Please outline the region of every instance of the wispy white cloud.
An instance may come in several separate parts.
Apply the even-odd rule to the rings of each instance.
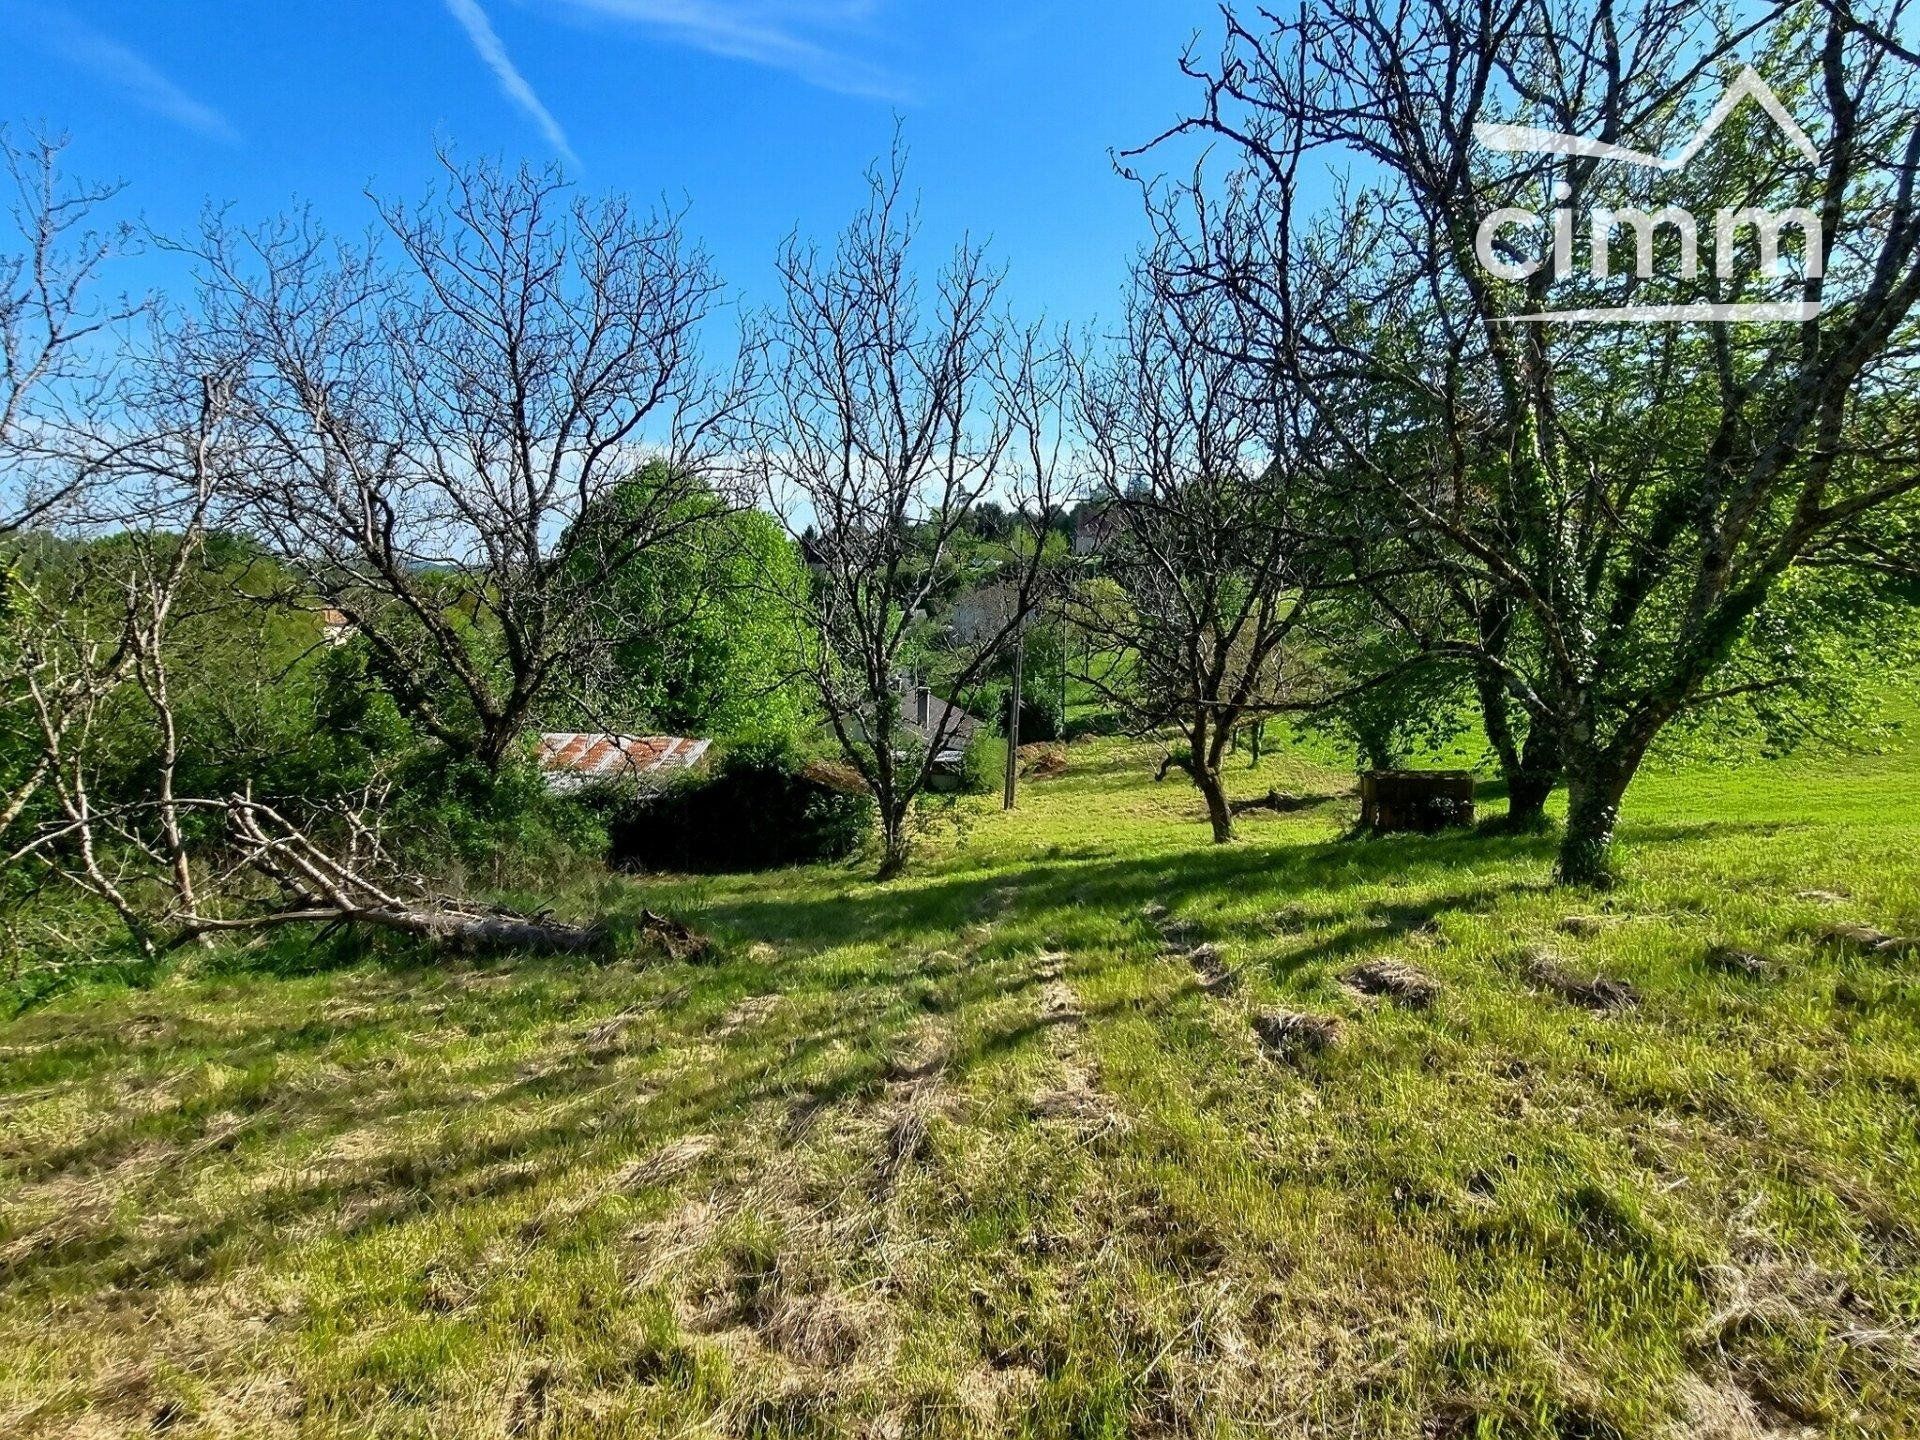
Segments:
[[[562,127],[515,65],[478,0],[445,0],[448,10],[461,23],[478,55],[493,72],[503,92],[532,119],[561,158],[573,169],[582,167]]]
[[[787,72],[825,90],[900,103],[910,98],[902,81],[882,66],[848,52],[876,12],[875,0],[560,0],[574,11],[643,26],[679,43],[710,53]]]
[[[57,7],[41,6],[29,12],[29,22],[49,50],[111,85],[140,107],[199,134],[231,145],[241,138],[223,114],[185,91],[136,51]]]

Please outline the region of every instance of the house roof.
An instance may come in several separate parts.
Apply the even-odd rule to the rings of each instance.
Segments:
[[[976,733],[985,722],[929,692],[927,721],[922,724],[918,717],[918,701],[915,693],[910,691],[899,698],[902,726],[917,733],[925,744],[932,744],[938,734],[943,745],[935,761],[942,765],[959,765]]]
[[[662,778],[696,768],[704,759],[712,744],[710,740],[660,736],[641,737],[602,733],[555,732],[540,735],[536,755],[550,787],[558,792],[632,778]]]

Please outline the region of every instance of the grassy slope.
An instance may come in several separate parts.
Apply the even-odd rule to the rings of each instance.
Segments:
[[[1920,931],[1920,750],[1830,767],[1776,765],[1648,778],[1631,797],[1631,883],[1602,902],[1547,891],[1550,843],[1533,839],[1339,840],[1345,804],[1247,820],[1242,845],[1209,849],[1190,788],[1147,781],[1137,752],[1081,748],[1073,775],[1033,788],[1015,817],[982,811],[915,876],[882,888],[845,869],[607,888],[580,903],[674,908],[724,938],[708,964],[377,963],[310,973],[213,960],[149,989],[73,993],[0,1028],[0,1433],[971,1435],[1323,1434],[1344,1436],[1920,1434],[1920,960],[1845,956],[1808,938],[1836,918]],[[1592,1014],[1538,989],[1517,958],[1529,943],[1640,988],[1637,1010]],[[1264,1058],[1248,1021],[1273,1005],[1344,1017],[1345,1044],[1299,1065]],[[1426,1013],[1357,998],[1338,976],[1375,955],[1414,960],[1445,987]],[[1157,904],[1241,971],[1237,994],[1211,994],[1142,909]],[[1779,962],[1770,979],[1729,979],[1702,963],[1714,941],[1760,948]],[[1329,774],[1282,756],[1241,787],[1331,788]],[[1611,913],[1584,938],[1559,929],[1571,911]],[[1841,904],[1794,898],[1814,886],[1847,892]]]

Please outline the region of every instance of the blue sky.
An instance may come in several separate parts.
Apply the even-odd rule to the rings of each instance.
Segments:
[[[76,170],[129,183],[127,204],[161,231],[184,231],[210,200],[255,219],[307,200],[337,230],[365,223],[364,188],[411,197],[427,183],[435,138],[512,158],[565,157],[586,186],[690,201],[692,227],[748,300],[766,300],[774,249],[790,228],[829,235],[859,202],[863,166],[888,145],[896,113],[904,121],[929,239],[943,248],[964,230],[992,239],[1018,305],[1066,320],[1111,313],[1127,257],[1142,235],[1137,194],[1111,171],[1108,148],[1140,141],[1164,126],[1192,96],[1175,63],[1189,35],[1214,23],[1210,5],[1142,0],[396,0],[0,0],[0,122],[70,131]]]

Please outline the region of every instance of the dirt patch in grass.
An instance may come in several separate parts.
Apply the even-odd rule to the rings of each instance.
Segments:
[[[1101,1090],[1096,1070],[1084,1064],[1070,1062],[1063,1067],[1059,1083],[1036,1094],[1030,1107],[1035,1118],[1064,1124],[1085,1135],[1094,1135],[1124,1128],[1126,1122],[1111,1098]]]
[[[937,1081],[927,1081],[913,1087],[903,1099],[894,1103],[884,1126],[874,1168],[872,1191],[876,1200],[884,1202],[896,1192],[909,1171],[931,1152],[930,1121],[936,1110]]]
[[[1085,1013],[1077,995],[1065,981],[1055,980],[1046,984],[1041,991],[1040,1020],[1043,1025],[1076,1027],[1084,1023]]]
[[[1187,950],[1201,943],[1204,932],[1202,926],[1192,921],[1168,921],[1160,926],[1163,953],[1172,954]]]
[[[864,1338],[876,1332],[883,1307],[868,1297],[866,1303],[857,1303],[844,1293],[830,1292],[793,1294],[782,1291],[762,1307],[763,1313],[757,1327],[765,1340],[788,1359],[805,1366],[835,1368],[849,1365],[862,1350]]]
[[[1920,1375],[1920,1333],[1894,1300],[1876,1295],[1846,1277],[1783,1251],[1770,1234],[1749,1227],[1737,1238],[1732,1256],[1710,1273],[1706,1299],[1714,1307],[1693,1336],[1693,1347],[1703,1358],[1720,1423],[1738,1436],[1740,1423],[1766,1439],[1832,1432],[1853,1395],[1881,1393],[1898,1377],[1908,1386]]]
[[[1637,988],[1628,982],[1604,976],[1586,977],[1577,974],[1551,953],[1535,951],[1523,958],[1523,970],[1530,981],[1568,1003],[1603,1013],[1620,1011],[1637,1007],[1642,998]]]
[[[1802,1425],[1752,1394],[1732,1376],[1723,1374],[1710,1378],[1694,1375],[1683,1376],[1677,1391],[1687,1440],[1814,1440],[1819,1432],[1811,1426]]]
[[[1036,1093],[1030,1105],[1034,1118],[1062,1123],[1084,1138],[1125,1130],[1127,1121],[1110,1096],[1101,1089],[1097,1064],[1087,1058],[1082,1040],[1084,1017],[1077,994],[1064,978],[1065,954],[1051,953],[1042,956],[1038,977],[1044,982],[1040,998],[1040,1021],[1049,1028],[1058,1071],[1058,1082]]]
[[[1776,967],[1768,958],[1756,952],[1735,946],[1715,944],[1705,952],[1704,960],[1708,967],[1720,973],[1747,979],[1763,979],[1774,973]]]
[[[653,1012],[641,1007],[633,1007],[622,1011],[578,1031],[578,1040],[583,1053],[588,1060],[599,1062],[642,1048],[644,1040],[644,1027]]]
[[[1389,1000],[1416,1009],[1430,1008],[1439,996],[1441,988],[1437,981],[1420,968],[1400,960],[1382,959],[1363,963],[1348,970],[1342,978],[1344,984],[1358,993],[1369,997]]]
[[[1591,938],[1605,933],[1622,922],[1623,917],[1615,915],[1574,915],[1563,918],[1557,926],[1563,933],[1580,938]]]
[[[1335,1017],[1274,1009],[1254,1015],[1252,1026],[1265,1052],[1272,1058],[1283,1063],[1296,1063],[1336,1048],[1344,1042],[1344,1025]]]
[[[1847,923],[1827,927],[1818,933],[1818,943],[1826,947],[1880,955],[1895,955],[1920,949],[1920,938],[1896,936],[1868,925]]]
[[[633,1191],[671,1182],[694,1169],[718,1148],[716,1136],[697,1134],[679,1138],[631,1162],[620,1170],[613,1181],[615,1188],[626,1191]]]
[[[782,1007],[782,997],[775,994],[747,998],[730,1008],[722,1018],[714,1033],[720,1037],[733,1036],[760,1024],[769,1018]]]
[[[537,1435],[545,1424],[554,1377],[551,1367],[543,1362],[530,1367],[513,1390],[503,1422],[504,1434],[517,1440]]]
[[[1306,907],[1299,905],[1288,905],[1273,913],[1266,924],[1273,934],[1284,937],[1298,935],[1313,923],[1313,915]]]
[[[1236,970],[1227,965],[1220,946],[1213,944],[1204,944],[1195,948],[1187,957],[1204,991],[1217,995],[1231,994],[1239,988],[1240,978]]]
[[[1028,778],[1039,780],[1055,779],[1067,773],[1070,767],[1067,753],[1064,747],[1048,743],[1021,746],[1019,753],[1021,773]]]
[[[934,1020],[926,1020],[913,1026],[890,1042],[887,1049],[884,1077],[889,1084],[915,1083],[932,1078],[944,1070],[950,1059],[950,1040],[944,1027]]]

